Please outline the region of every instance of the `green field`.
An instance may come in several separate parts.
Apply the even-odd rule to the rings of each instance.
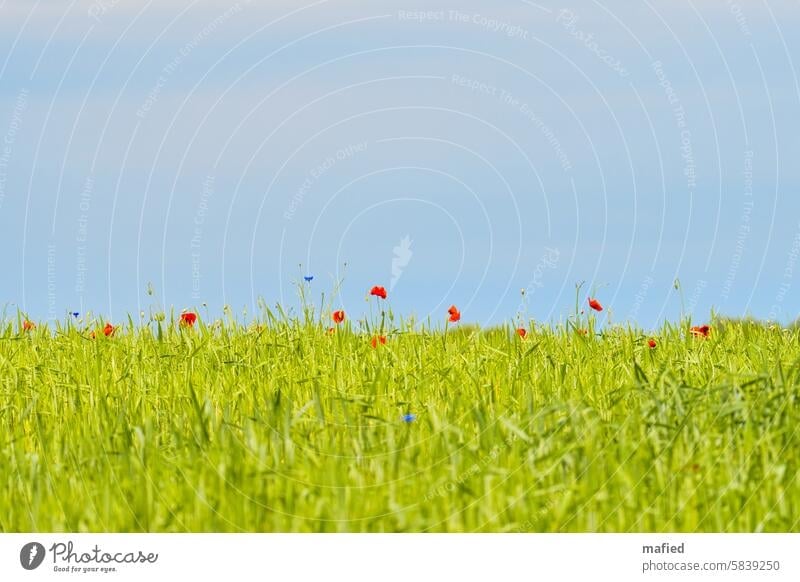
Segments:
[[[371,334],[347,320],[330,334],[328,321],[296,320],[266,312],[259,322],[200,321],[192,328],[167,321],[123,325],[110,337],[89,335],[89,326],[68,322],[22,331],[20,318],[5,319],[0,334],[0,531],[227,532],[457,532],[800,531],[800,333],[775,326],[714,322],[709,338],[692,337],[688,325],[666,326],[652,336],[621,326],[599,329],[589,320],[585,335],[572,326],[532,326],[524,341],[510,327],[482,330],[460,324],[429,329],[387,316],[382,320],[388,343],[371,348]]]

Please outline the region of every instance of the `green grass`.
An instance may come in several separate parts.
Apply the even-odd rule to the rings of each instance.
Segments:
[[[375,349],[347,323],[331,336],[323,325],[269,317],[258,326],[218,322],[184,330],[165,322],[119,329],[113,337],[94,339],[71,323],[22,333],[16,320],[0,327],[0,531],[124,531],[457,532],[800,531],[800,367],[800,332],[742,322],[715,327],[710,339],[692,338],[687,328],[667,326],[655,335],[659,347],[649,350],[645,336],[635,330],[614,328],[584,336],[569,328],[535,327],[523,342],[509,329],[451,328],[447,331],[412,331],[407,324],[395,322],[386,345]],[[406,413],[416,414],[415,422],[402,422]]]

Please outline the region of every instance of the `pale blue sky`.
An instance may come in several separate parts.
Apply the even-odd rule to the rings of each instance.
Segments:
[[[87,309],[118,320],[155,302],[145,291],[151,281],[159,303],[179,309],[207,303],[215,313],[225,304],[252,311],[256,298],[297,305],[292,285],[303,268],[314,275],[313,292],[328,291],[343,262],[349,264],[340,303],[354,316],[365,310],[364,294],[374,283],[389,287],[396,310],[441,320],[451,302],[460,306],[466,320],[494,324],[517,315],[521,288],[528,288],[528,315],[539,320],[559,319],[572,311],[575,282],[585,280],[611,309],[613,321],[632,320],[647,328],[678,315],[680,305],[671,283],[680,276],[688,306],[702,320],[713,306],[723,314],[793,320],[800,310],[800,126],[798,4],[791,2],[698,1],[408,2],[177,2],[0,0],[0,246],[4,262],[0,301],[43,319]]]

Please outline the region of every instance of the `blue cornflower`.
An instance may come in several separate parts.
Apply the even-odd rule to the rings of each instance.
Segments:
[[[411,423],[415,421],[416,419],[416,415],[409,413],[410,414],[405,414],[403,417],[403,422],[407,423]]]
[[[315,278],[312,276],[305,276],[304,279],[306,282],[310,282]]]
[[[71,315],[76,318],[78,318],[80,314],[79,312],[72,312]]]

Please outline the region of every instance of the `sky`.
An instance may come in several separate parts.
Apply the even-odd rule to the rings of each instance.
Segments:
[[[716,313],[790,322],[800,313],[800,38],[800,7],[796,2],[759,0],[467,1],[414,2],[331,0],[220,3],[170,0],[0,0],[0,302],[8,314],[55,321],[76,310],[119,321],[149,309],[198,309],[211,317],[228,305],[236,313],[256,314],[261,304],[298,308],[298,283],[317,304],[323,294],[354,318],[370,309],[364,298],[372,285],[385,285],[394,311],[441,323],[450,304],[459,305],[465,321],[489,325],[522,318],[556,323],[574,312],[577,283],[581,301],[594,294],[607,306],[602,321],[651,327],[679,318],[683,308],[698,322]]]

